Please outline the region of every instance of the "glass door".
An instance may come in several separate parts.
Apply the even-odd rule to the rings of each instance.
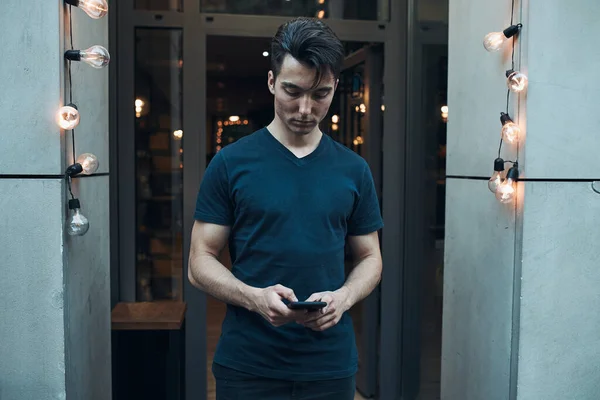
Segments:
[[[185,319],[185,397],[191,399],[210,399],[210,341],[220,333],[221,315],[204,293],[192,287],[187,278],[187,259],[197,191],[207,164],[215,153],[272,119],[272,99],[266,88],[269,42],[279,26],[293,16],[303,15],[324,18],[346,45],[347,53],[344,94],[338,93],[330,114],[322,125],[322,130],[367,159],[377,182],[380,198],[387,196],[387,204],[398,204],[401,194],[399,190],[382,191],[382,84],[375,85],[371,71],[382,71],[368,66],[376,57],[366,58],[364,48],[381,51],[385,43],[388,64],[400,63],[400,47],[393,41],[401,40],[400,23],[404,18],[404,7],[388,0],[366,2],[359,0],[267,0],[123,0],[117,3],[118,12],[111,33],[118,47],[113,116],[118,128],[111,131],[111,141],[115,143],[119,171],[117,189],[113,193],[119,208],[115,216],[119,234],[112,239],[118,261],[118,301],[185,301],[187,308]],[[379,296],[384,298],[383,304],[395,304],[393,285],[361,302],[353,311],[360,355],[359,391],[368,397],[376,392],[378,372],[397,369],[378,366],[381,362],[394,365],[396,357],[378,362],[378,341],[385,341],[388,354],[396,354],[396,323],[380,335]],[[386,135],[387,147],[395,150],[402,141],[403,112],[386,114],[386,126],[395,130]],[[403,75],[387,74],[388,108],[402,107]],[[388,238],[402,231],[395,208],[389,208],[386,221]],[[387,264],[398,264],[400,259],[396,243],[387,241]],[[388,170],[400,170],[401,158],[386,152]],[[387,378],[380,383],[380,390],[394,390],[394,384]],[[224,251],[224,264],[230,264]],[[245,82],[238,87],[240,76]]]
[[[182,219],[183,195],[182,64],[182,31],[177,29],[136,28],[135,33],[135,99],[131,107],[135,109],[135,172],[136,234],[135,238],[136,254],[136,301],[181,300],[183,279],[183,224]]]
[[[331,136],[366,159],[371,168],[378,194],[381,200],[382,184],[381,168],[382,154],[383,114],[385,107],[383,100],[383,46],[369,43],[353,43],[352,51],[348,51],[345,66],[340,78],[339,88],[332,106],[332,114],[329,126]],[[377,369],[378,361],[380,299],[379,286],[372,294],[350,310],[354,325],[359,358],[359,370],[357,376],[357,391],[366,398],[373,398],[377,391]],[[348,273],[352,267],[353,260],[347,258],[346,267]]]

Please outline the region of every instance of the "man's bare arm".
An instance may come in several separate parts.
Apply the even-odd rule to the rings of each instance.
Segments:
[[[366,297],[373,291],[380,281],[382,272],[382,261],[380,249],[378,232],[373,232],[369,234],[357,236],[349,236],[348,240],[354,262],[354,266],[348,276],[345,283],[340,290],[348,291],[346,300],[348,309]]]
[[[381,280],[382,264],[378,233],[374,232],[370,234],[358,236],[350,236],[348,240],[352,251],[354,266],[342,287],[332,292],[321,292],[312,294],[306,301],[324,301],[328,305],[319,313],[314,313],[303,320],[303,325],[316,331],[323,331],[330,328],[338,323],[344,313],[357,303],[369,295]]]
[[[227,303],[249,309],[253,308],[253,298],[256,294],[257,289],[247,285],[236,278],[218,259],[228,240],[230,231],[230,227],[196,221],[193,226],[189,259],[188,276],[191,283],[196,287],[216,298]]]
[[[230,227],[196,221],[193,227],[188,272],[188,278],[195,287],[226,303],[242,307],[258,313],[275,326],[279,326],[299,318],[300,313],[289,309],[281,300],[298,301],[292,289],[279,285],[263,288],[255,288],[244,283],[235,277],[218,259],[228,240],[230,232]]]

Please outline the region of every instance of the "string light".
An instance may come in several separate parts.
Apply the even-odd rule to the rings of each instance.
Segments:
[[[77,7],[84,11],[88,16],[94,19],[98,19],[104,17],[108,12],[108,5],[106,0],[64,0],[68,4]]]
[[[500,118],[502,125],[501,135],[502,139],[512,144],[517,142],[521,132],[519,126],[515,123],[513,121],[507,113],[502,112]]]
[[[507,40],[517,34],[522,26],[522,24],[518,24],[516,25],[512,25],[500,32],[492,32],[487,34],[484,38],[483,44],[485,49],[490,52],[497,51],[501,49]]]
[[[514,200],[516,193],[516,183],[519,177],[518,165],[515,161],[514,166],[509,169],[507,173],[506,178],[497,188],[496,193],[496,197],[500,202],[504,204],[512,202]]]
[[[67,60],[72,61],[82,61],[95,68],[99,69],[105,67],[109,64],[110,60],[110,54],[103,46],[95,45],[85,50],[67,50],[64,55]]]
[[[528,79],[526,75],[518,71],[514,71],[513,69],[506,71],[507,85],[510,90],[515,93],[519,93],[523,92],[527,89],[528,83]]]
[[[76,160],[75,155],[76,148],[75,143],[75,127],[79,124],[80,114],[77,107],[73,102],[71,61],[82,61],[95,68],[102,68],[107,66],[110,60],[110,55],[104,47],[96,45],[84,50],[75,50],[73,43],[73,26],[71,6],[78,7],[93,19],[103,18],[108,13],[108,6],[106,0],[64,0],[69,6],[69,23],[70,49],[64,53],[64,57],[67,61],[69,88],[69,104],[60,108],[57,114],[57,123],[63,130],[71,130],[73,164],[67,167],[65,171],[65,178],[70,196],[68,204],[69,212],[69,217],[66,222],[67,233],[72,236],[82,236],[89,230],[89,221],[81,212],[81,203],[74,195],[72,189],[72,178],[80,174],[90,175],[96,172],[99,167],[98,157],[91,153],[83,153]],[[143,101],[140,105],[136,99],[136,112],[143,106]]]
[[[505,168],[504,167],[505,161],[501,158],[497,158],[494,162],[494,173],[490,178],[488,182],[488,187],[492,193],[496,193],[497,189],[504,181],[503,173]]]
[[[57,116],[57,122],[60,128],[64,130],[71,130],[75,128],[79,124],[80,120],[80,115],[76,105],[71,103],[65,106],[61,107],[58,111]]]
[[[88,153],[82,153],[77,159],[75,163],[69,166],[65,172],[65,174],[71,177],[75,176],[81,173],[85,175],[90,175],[96,172],[99,167],[99,163],[97,158],[94,154]]]
[[[494,162],[494,172],[488,181],[488,187],[491,192],[495,193],[496,198],[503,204],[510,203],[515,199],[516,193],[516,183],[519,178],[518,159],[515,161],[505,161],[501,156],[503,142],[506,141],[512,144],[518,142],[521,133],[521,129],[512,119],[509,114],[510,96],[510,92],[518,94],[522,93],[527,89],[528,79],[526,75],[516,70],[514,58],[515,50],[515,41],[513,38],[512,45],[512,53],[511,68],[506,71],[507,84],[508,88],[506,98],[506,112],[502,112],[500,118],[502,126],[500,142],[498,150],[498,155]],[[485,36],[483,43],[486,50],[492,52],[500,50],[508,39],[513,37],[519,33],[522,27],[521,23],[513,24],[515,5],[515,0],[512,0],[511,21],[511,25],[501,32],[492,32]],[[512,165],[504,177],[505,163],[512,163]]]
[[[89,222],[87,218],[81,213],[80,208],[80,203],[78,199],[70,199],[69,204],[70,216],[67,221],[67,231],[69,235],[74,236],[81,236],[85,234],[89,229]]]

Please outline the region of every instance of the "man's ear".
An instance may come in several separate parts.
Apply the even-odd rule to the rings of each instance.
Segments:
[[[275,93],[275,88],[274,90],[275,82],[275,78],[274,74],[272,70],[271,69],[268,73],[268,87],[270,92],[274,95]]]

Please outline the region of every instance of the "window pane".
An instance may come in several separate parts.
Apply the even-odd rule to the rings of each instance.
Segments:
[[[389,0],[263,0],[201,0],[201,11],[207,13],[221,13],[255,15],[286,16],[294,17],[301,16],[324,18],[354,20],[388,20]]]
[[[183,11],[183,0],[134,0],[134,6],[136,10],[161,11]]]
[[[135,71],[135,119],[136,173],[136,243],[137,265],[136,272],[138,301],[182,299],[182,185],[183,171],[182,90],[182,31],[178,29],[136,29]]]

